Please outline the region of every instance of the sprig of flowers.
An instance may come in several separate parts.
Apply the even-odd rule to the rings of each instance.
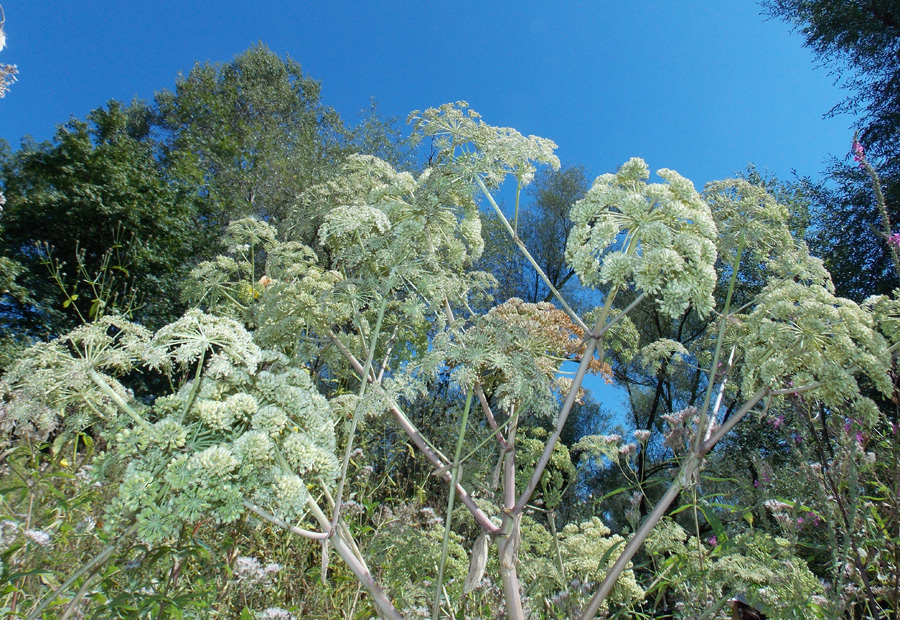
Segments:
[[[634,158],[623,164],[615,175],[609,174],[599,176],[586,196],[574,205],[570,215],[574,224],[566,248],[566,258],[583,284],[594,287],[605,284],[622,288],[632,286],[639,291],[655,295],[663,312],[674,317],[679,315],[691,304],[702,315],[708,314],[713,306],[712,294],[716,280],[715,268],[717,230],[709,208],[690,182],[671,170],[663,169],[656,173],[667,182],[663,184],[646,184],[650,171],[643,160]]]

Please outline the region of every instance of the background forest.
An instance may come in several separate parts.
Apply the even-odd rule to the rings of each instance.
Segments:
[[[847,89],[831,113],[853,115],[858,131],[822,178],[776,179],[753,168],[697,191],[688,179],[635,158],[595,179],[578,163],[560,164],[552,141],[491,124],[462,102],[412,112],[405,123],[372,107],[356,124],[348,123],[323,101],[320,83],[260,43],[226,63],[197,65],[150,101],[113,101],[59,127],[53,140],[0,146],[0,611],[8,618],[653,618],[731,618],[734,596],[771,618],[897,618],[900,611],[900,433],[897,368],[900,323],[900,7],[889,1],[768,0],[763,11],[788,22]],[[592,394],[605,382],[624,393],[622,409],[602,406]],[[0,64],[0,95],[15,87],[16,67]]]

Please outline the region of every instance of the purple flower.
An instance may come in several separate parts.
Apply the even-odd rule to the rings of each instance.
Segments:
[[[778,417],[771,421],[771,424],[775,427],[773,428],[777,429],[783,424],[785,419],[783,415],[779,415]]]
[[[889,236],[887,240],[888,244],[896,247],[900,247],[900,233],[894,233]]]
[[[860,431],[859,430],[856,434],[856,440],[859,444],[863,444],[864,440],[864,434]]]
[[[706,541],[710,546],[715,547],[718,545],[718,541],[716,536],[715,535],[709,538]]]
[[[865,159],[865,149],[858,141],[854,139],[852,146],[852,151],[854,155],[854,160],[858,163],[860,168],[864,169],[866,164]]]
[[[760,485],[759,480],[755,480],[753,481],[753,485],[755,488],[759,488]]]

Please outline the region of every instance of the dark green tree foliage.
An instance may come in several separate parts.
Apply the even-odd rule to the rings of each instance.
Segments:
[[[349,152],[372,155],[390,163],[395,169],[403,171],[422,171],[416,152],[410,144],[408,138],[404,137],[401,121],[398,117],[382,117],[379,113],[377,101],[372,97],[369,108],[360,113],[360,120],[356,126],[349,130]]]
[[[194,183],[208,204],[207,211],[222,229],[229,221],[249,215],[259,216],[277,225],[282,224],[288,211],[303,190],[324,180],[345,151],[346,133],[338,115],[320,102],[320,84],[303,73],[300,65],[291,59],[283,60],[260,43],[225,64],[197,64],[186,77],[179,79],[174,92],[162,91],[156,97],[160,125],[164,132],[165,159],[176,175]]]
[[[861,141],[879,172],[892,222],[900,221],[900,59],[900,3],[892,0],[765,0],[762,4],[768,14],[792,24],[822,63],[844,79],[843,85],[850,93],[847,99],[833,108],[828,114],[850,113],[856,116]],[[816,227],[810,243],[814,251],[825,257],[839,294],[858,300],[870,294],[890,292],[900,284],[892,268],[888,247],[872,229],[881,225],[871,188],[871,180],[861,171],[853,169],[840,160],[833,160],[829,168],[830,185],[807,184],[807,189],[815,201]]]
[[[881,225],[881,217],[876,207],[870,178],[863,171],[833,159],[829,170],[830,184],[805,183],[806,190],[816,206],[815,225],[811,231],[809,241],[812,251],[823,258],[840,295],[859,301],[873,294],[889,294],[900,285],[900,281],[893,267],[889,246],[877,232]],[[887,169],[882,177],[888,212],[896,231],[900,216],[900,178],[893,174],[893,169]]]
[[[161,325],[181,313],[176,303],[180,281],[205,239],[203,222],[196,217],[193,199],[168,180],[153,155],[157,145],[151,137],[148,108],[138,102],[127,107],[113,100],[106,108],[94,110],[85,122],[73,120],[59,127],[54,140],[41,143],[25,142],[20,150],[3,158],[0,175],[6,200],[3,216],[3,254],[25,267],[18,282],[32,293],[27,303],[9,294],[3,298],[3,328],[41,339],[64,331],[85,318],[105,313],[98,303],[110,303],[111,299],[98,300],[83,280],[100,276],[108,252],[114,253],[107,265],[119,282],[114,288],[122,294],[133,281],[139,283],[139,307],[134,318],[150,326]],[[66,293],[50,276],[47,261],[65,263]],[[85,270],[78,274],[79,259]]]

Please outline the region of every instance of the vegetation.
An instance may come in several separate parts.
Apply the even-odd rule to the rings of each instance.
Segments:
[[[411,113],[409,142],[375,108],[353,129],[319,101],[318,85],[297,66],[256,45],[227,65],[200,65],[151,104],[114,102],[60,128],[54,141],[3,153],[2,325],[5,351],[0,408],[0,609],[9,618],[295,618],[304,617],[723,618],[734,596],[774,618],[893,618],[900,612],[900,446],[895,364],[900,341],[900,267],[894,209],[877,163],[855,142],[856,174],[867,181],[871,199],[853,206],[878,224],[859,234],[890,260],[882,271],[836,286],[826,266],[851,271],[838,246],[822,262],[803,239],[828,251],[815,187],[761,178],[755,171],[696,190],[688,179],[635,158],[590,183],[582,166],[560,166],[553,142],[486,123],[463,102]],[[625,387],[627,412],[602,411],[583,387],[587,374]],[[503,182],[514,185],[514,204],[503,208],[498,199]],[[418,165],[414,149],[422,140],[432,146],[427,162]]]

